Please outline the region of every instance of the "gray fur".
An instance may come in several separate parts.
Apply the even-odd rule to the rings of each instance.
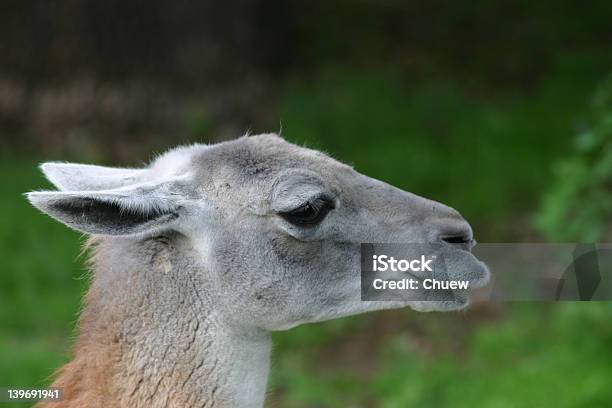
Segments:
[[[35,206],[66,225],[94,236],[98,246],[93,257],[95,274],[90,292],[104,295],[89,296],[82,320],[95,323],[81,324],[81,336],[96,329],[99,320],[108,318],[123,347],[118,369],[125,379],[116,383],[118,394],[132,395],[131,406],[146,406],[146,394],[169,393],[178,385],[167,379],[178,375],[186,400],[176,406],[230,406],[261,407],[269,368],[270,331],[288,329],[304,323],[322,321],[375,310],[408,306],[420,311],[464,308],[467,302],[360,302],[360,242],[439,242],[442,235],[472,235],[470,226],[455,210],[368,177],[322,153],[291,144],[273,134],[240,138],[211,146],[197,145],[179,148],[157,158],[148,168],[136,170],[115,170],[83,165],[43,165],[43,170],[61,191],[29,193],[28,197]],[[319,225],[308,228],[296,227],[278,215],[321,193],[332,198],[336,206]],[[488,281],[488,269],[468,252],[450,261],[456,277],[470,279],[476,287]],[[110,203],[124,211],[100,210]]]

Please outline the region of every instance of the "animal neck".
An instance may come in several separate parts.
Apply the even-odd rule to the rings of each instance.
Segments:
[[[93,258],[94,274],[79,323],[80,334],[75,345],[74,359],[62,369],[54,385],[63,389],[65,406],[144,407],[259,407],[263,405],[268,374],[271,343],[269,333],[255,329],[236,328],[226,323],[220,311],[215,309],[215,297],[202,289],[207,287],[209,275],[194,267],[196,259],[166,240],[156,239],[142,242],[107,240],[97,242]]]

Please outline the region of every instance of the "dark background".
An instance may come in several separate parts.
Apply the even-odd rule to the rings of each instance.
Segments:
[[[114,165],[140,165],[171,146],[196,141],[210,143],[252,133],[279,131],[289,140],[327,151],[364,173],[456,207],[472,222],[479,242],[590,242],[611,240],[612,204],[612,1],[341,1],[319,2],[275,1],[69,1],[6,1],[0,4],[0,252],[3,262],[0,290],[0,386],[43,386],[55,369],[69,358],[69,341],[87,279],[79,252],[79,236],[34,211],[20,194],[48,186],[35,167],[39,161],[66,160]],[[612,406],[609,384],[612,379],[612,307],[606,303],[475,305],[468,313],[418,314],[407,310],[376,313],[303,327],[277,335],[269,406],[297,407],[377,406],[390,407],[521,407],[525,406],[596,407]]]

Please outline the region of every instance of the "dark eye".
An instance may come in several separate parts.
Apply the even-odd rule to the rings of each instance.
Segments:
[[[292,224],[301,227],[311,227],[321,222],[325,217],[334,207],[333,201],[330,199],[321,197],[309,201],[296,209],[286,212],[279,213],[279,215]]]

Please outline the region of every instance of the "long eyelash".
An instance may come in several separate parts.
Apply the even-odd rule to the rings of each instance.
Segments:
[[[317,196],[308,203],[317,209],[317,210],[321,210],[323,207],[328,206],[332,209],[335,208],[334,200],[326,196]]]
[[[306,217],[306,212],[309,207],[317,214],[313,214],[320,221],[325,217],[327,213],[335,208],[335,203],[333,199],[322,195],[317,197],[312,198],[299,207],[287,212],[279,213],[280,216],[295,225],[308,226],[309,222],[305,219],[301,219],[302,216]],[[312,225],[317,222],[313,217],[311,226]],[[298,217],[293,219],[292,217]]]

